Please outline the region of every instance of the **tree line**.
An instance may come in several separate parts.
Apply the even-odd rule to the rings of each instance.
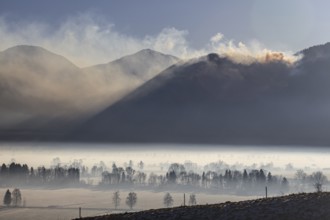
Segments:
[[[0,169],[0,186],[23,185],[55,185],[76,184],[80,182],[80,172],[79,168],[71,167],[63,167],[59,165],[50,168],[46,168],[43,166],[41,166],[36,169],[32,168],[34,167],[29,168],[27,164],[22,164],[13,162],[8,165],[4,164],[3,163]]]
[[[199,173],[193,170],[197,168],[192,164],[171,163],[166,172],[158,173],[148,173],[144,172],[144,164],[141,160],[135,170],[132,161],[122,167],[113,163],[111,169],[108,169],[103,162],[98,165],[93,166],[90,170],[80,162],[75,162],[68,166],[61,166],[59,160],[55,160],[54,165],[49,168],[41,166],[35,169],[25,164],[21,164],[13,162],[8,165],[2,164],[0,171],[0,186],[43,185],[64,186],[69,184],[92,185],[88,181],[82,180],[80,176],[87,177],[100,177],[99,186],[104,188],[111,187],[130,187],[134,186],[153,187],[188,187],[192,189],[211,190],[215,190],[220,193],[223,192],[243,195],[254,194],[263,194],[263,189],[266,185],[272,193],[284,193],[289,191],[291,186],[302,192],[308,190],[311,186],[317,191],[322,191],[323,187],[327,182],[326,176],[320,171],[308,175],[302,170],[296,171],[295,178],[289,179],[280,175],[273,175],[271,172],[264,169],[246,169],[240,170],[227,168],[223,169],[219,164],[211,164],[205,167],[209,169]]]
[[[227,192],[240,193],[254,192],[259,190],[267,185],[282,192],[287,192],[289,189],[289,180],[285,177],[275,175],[262,169],[256,170],[251,170],[247,171],[246,168],[242,171],[226,169],[222,174],[214,171],[205,171],[201,174],[191,171],[187,172],[183,164],[174,163],[169,166],[168,171],[164,174],[159,174],[151,173],[148,175],[142,171],[137,171],[130,167],[122,168],[113,164],[111,172],[107,171],[102,172],[102,179],[100,183],[101,186],[137,185],[153,187],[172,186],[177,186],[195,188],[222,190]]]

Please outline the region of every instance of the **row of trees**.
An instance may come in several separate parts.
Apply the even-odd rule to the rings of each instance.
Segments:
[[[320,171],[314,172],[310,175],[308,175],[302,170],[300,169],[296,171],[294,181],[295,181],[294,184],[295,188],[299,191],[302,192],[306,191],[307,187],[312,185],[317,192],[321,192],[323,189],[324,183],[325,185],[328,181],[327,177]]]
[[[8,207],[10,206],[14,206],[15,207],[21,206],[22,201],[22,197],[20,189],[16,188],[12,191],[14,192],[10,192],[10,190],[8,189],[5,194],[3,201],[3,204]],[[24,203],[23,205],[25,205]]]
[[[112,172],[104,171],[102,174],[102,179],[99,185],[106,186],[130,185],[134,184],[147,185],[151,187],[168,186],[180,186],[197,187],[207,189],[225,190],[228,192],[252,192],[253,190],[257,191],[266,185],[285,193],[289,188],[289,180],[285,177],[273,175],[271,172],[267,172],[262,169],[258,170],[242,171],[226,169],[223,174],[212,171],[203,172],[201,175],[192,171],[187,172],[182,164],[174,163],[169,168],[165,175],[152,173],[148,175],[141,171],[136,172],[133,168],[129,167],[124,168],[118,167],[114,164],[112,168]]]
[[[245,169],[242,171],[222,168],[228,167],[220,163],[212,163],[205,167],[213,170],[207,170],[199,174],[195,170],[198,165],[191,163],[182,164],[176,163],[169,164],[166,174],[159,174],[151,173],[147,175],[143,170],[144,166],[143,162],[138,163],[138,170],[134,170],[132,161],[126,164],[126,167],[119,167],[114,162],[110,172],[103,161],[93,167],[88,175],[88,168],[82,165],[82,161],[76,161],[69,166],[61,166],[59,158],[55,158],[53,164],[50,168],[40,167],[34,169],[33,167],[29,168],[27,164],[21,164],[13,162],[9,165],[3,164],[0,169],[0,186],[41,185],[48,185],[61,186],[67,184],[76,184],[80,183],[80,171],[83,170],[84,176],[88,176],[101,175],[100,185],[105,187],[110,186],[129,186],[136,185],[153,187],[172,186],[181,186],[206,189],[212,189],[240,194],[250,192],[254,194],[261,191],[260,189],[267,185],[271,189],[278,192],[285,192],[289,190],[289,182],[286,177],[275,175],[263,169]],[[317,191],[321,191],[325,183],[327,183],[327,179],[322,172],[316,172],[308,175],[302,170],[298,170],[295,177],[290,184],[301,191],[305,191],[312,185]]]
[[[136,205],[137,201],[137,194],[134,192],[129,192],[126,198],[125,202],[127,206],[131,209]],[[163,201],[164,206],[168,208],[173,206],[174,201],[173,198],[170,193],[167,192],[164,196]],[[120,205],[121,202],[120,193],[121,192],[117,191],[113,193],[112,201],[114,205],[115,209],[117,209]],[[188,204],[191,205],[195,205],[197,204],[196,195],[194,194],[190,194]],[[185,201],[184,202],[183,206],[184,204],[185,206]],[[185,196],[184,199],[185,200]]]
[[[275,175],[263,169],[253,169],[249,170],[245,169],[243,171],[227,169],[224,170],[218,169],[218,171],[205,171],[201,174],[191,171],[187,172],[185,166],[182,164],[174,163],[170,165],[166,174],[159,174],[151,173],[147,175],[142,171],[136,171],[131,167],[122,168],[113,164],[111,172],[105,171],[102,174],[102,179],[99,185],[107,186],[130,185],[134,184],[145,185],[152,187],[167,186],[185,186],[197,188],[223,190],[223,191],[242,194],[248,194],[263,193],[262,189],[266,186],[274,192],[283,193],[287,192],[291,185],[296,189],[301,189],[298,191],[308,191],[313,188],[317,191],[321,191],[323,187],[328,181],[326,176],[320,171],[308,175],[302,170],[298,170],[294,179],[291,179],[292,183],[291,184],[287,178],[280,175]]]
[[[125,202],[127,206],[131,209],[136,205],[137,201],[137,194],[134,192],[129,192],[126,198]],[[117,192],[114,192],[112,200],[115,207],[116,210],[120,205],[121,200],[120,196],[120,192],[119,191],[115,191]]]
[[[2,164],[0,171],[0,185],[6,186],[11,185],[50,185],[75,184],[80,182],[80,172],[79,168],[71,167],[61,167],[60,165],[46,169],[44,166],[35,169],[32,167],[30,168],[25,164],[22,165],[18,163],[12,162],[10,165]]]
[[[10,206],[15,207],[21,206],[22,204],[22,195],[20,189],[16,188],[11,192],[8,188],[4,196],[3,200],[3,204],[8,207]],[[127,206],[131,209],[137,204],[137,194],[134,192],[129,192],[126,198],[125,202]],[[168,208],[168,207],[172,207],[174,202],[173,198],[171,194],[167,192],[164,196],[163,201],[164,206]],[[121,200],[120,193],[121,192],[117,191],[113,193],[112,201],[114,205],[115,209],[116,209],[120,206]],[[196,195],[194,194],[190,194],[188,204],[191,205],[195,205],[197,204]],[[184,201],[183,205],[185,205],[185,195],[184,197]],[[25,204],[22,205],[25,206]]]

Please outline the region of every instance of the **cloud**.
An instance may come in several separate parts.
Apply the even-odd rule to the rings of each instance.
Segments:
[[[217,34],[212,37],[211,37],[210,41],[213,43],[217,43],[223,39],[224,35],[221,33],[217,33]]]
[[[225,56],[231,59],[236,63],[249,64],[255,62],[263,62],[280,61],[285,62],[289,64],[292,64],[301,58],[301,57],[293,55],[292,51],[275,51],[268,49],[259,42],[257,41],[252,41],[247,45],[242,42],[236,44],[233,39],[228,41],[224,40],[224,35],[218,33],[210,39],[211,43],[210,48],[215,52],[223,56]]]
[[[92,13],[85,13],[67,19],[56,28],[47,23],[37,22],[17,22],[14,24],[4,17],[0,18],[0,50],[4,50],[10,47],[21,44],[36,45],[41,46],[56,53],[63,55],[77,65],[81,67],[108,62],[118,58],[138,51],[142,49],[149,48],[165,53],[174,55],[183,59],[187,59],[204,55],[208,53],[215,52],[233,59],[234,61],[244,63],[265,60],[266,55],[275,52],[263,47],[260,43],[252,42],[247,45],[240,42],[237,44],[232,40],[225,40],[223,33],[217,33],[211,37],[209,42],[202,48],[197,49],[192,47],[187,39],[189,32],[186,30],[179,30],[173,27],[167,27],[161,30],[160,33],[153,35],[147,35],[141,38],[127,35],[116,30],[115,24],[109,22]],[[282,52],[283,56],[283,60],[295,60],[294,56],[289,52]]]

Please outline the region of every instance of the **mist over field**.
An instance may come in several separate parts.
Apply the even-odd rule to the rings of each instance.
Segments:
[[[127,211],[131,210],[125,203],[125,199],[129,192],[135,192],[138,199],[133,211],[164,207],[164,195],[169,192],[173,200],[172,206],[180,206],[184,204],[184,194],[186,198],[185,204],[189,205],[189,195],[195,195],[197,204],[209,204],[230,201],[238,201],[265,197],[265,186],[268,186],[268,196],[275,196],[291,193],[315,191],[313,175],[319,172],[326,177],[330,178],[330,169],[328,165],[330,154],[325,148],[308,148],[292,149],[274,146],[262,151],[260,147],[228,146],[186,145],[152,145],[88,144],[82,148],[73,144],[41,143],[2,143],[0,157],[1,164],[0,175],[1,192],[3,196],[7,189],[19,188],[22,195],[22,202],[15,208],[1,210],[0,219],[26,219],[27,215],[31,219],[41,219],[46,215],[50,215],[49,219],[67,219],[77,217],[81,206],[83,216],[88,216]],[[118,191],[121,199],[120,204],[116,210],[113,200],[113,194]],[[328,182],[324,181],[322,186],[325,191],[329,187]],[[72,173],[74,168],[80,171],[78,176]],[[27,172],[23,172],[24,164],[28,165]],[[283,177],[288,181],[287,185],[283,185]],[[261,175],[262,171],[264,179],[252,175]],[[11,167],[15,167],[16,171],[10,171]],[[174,180],[171,172],[176,172]],[[244,171],[249,175],[244,179]],[[118,171],[120,178],[116,180]],[[8,168],[7,175],[4,166]]]
[[[265,2],[260,0],[244,1],[203,1],[155,2],[142,0],[138,2],[118,1],[39,1],[2,0],[0,4],[0,198],[0,220],[52,219],[57,220],[155,209],[238,201],[281,196],[296,193],[328,191],[330,174],[330,86],[330,29],[328,24],[330,3],[301,0]]]

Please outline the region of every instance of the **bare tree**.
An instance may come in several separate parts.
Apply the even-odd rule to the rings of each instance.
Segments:
[[[121,198],[120,200],[120,195],[119,191],[117,191],[113,193],[113,198],[112,198],[114,206],[115,206],[115,209],[117,209],[120,204]]]
[[[190,194],[189,200],[188,203],[190,206],[198,204],[197,203],[195,194]]]
[[[304,191],[305,183],[306,183],[307,175],[302,169],[298,169],[295,174],[296,185],[297,183],[296,187],[298,190],[299,191]]]
[[[135,206],[137,202],[137,194],[134,192],[130,192],[127,197],[126,200],[126,204],[130,207],[128,208],[133,209],[134,205]]]
[[[168,208],[172,206],[173,204],[173,199],[170,193],[167,192],[164,197],[163,202],[166,208],[167,207]]]
[[[327,177],[320,171],[312,173],[310,177],[314,187],[317,192],[321,192],[322,190],[323,185],[327,182]]]
[[[302,169],[298,169],[295,174],[295,179],[299,181],[304,181],[306,179],[307,175]]]
[[[143,161],[140,161],[138,165],[139,169],[142,170],[144,169],[144,165]]]
[[[20,190],[21,189],[15,188],[12,193],[12,202],[13,206],[17,206],[21,205],[22,199],[21,193]]]

